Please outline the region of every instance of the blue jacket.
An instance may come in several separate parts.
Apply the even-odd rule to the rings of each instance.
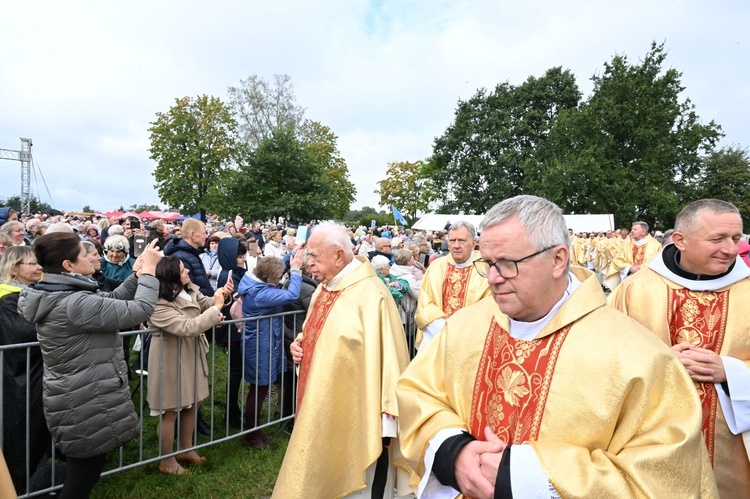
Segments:
[[[276,382],[281,372],[286,370],[286,359],[283,342],[283,317],[276,317],[254,320],[248,320],[245,324],[245,367],[244,371],[245,379],[248,383],[263,386]],[[293,270],[290,279],[288,289],[278,289],[273,285],[259,281],[253,274],[246,274],[240,282],[239,293],[243,299],[243,316],[247,318],[283,313],[285,305],[294,301],[299,297],[302,279],[301,272]]]
[[[175,242],[174,238],[168,243],[164,249],[164,255],[169,256],[173,254],[177,256],[189,270],[191,282],[197,285],[203,295],[211,297],[215,294],[200,258],[202,251],[191,246],[181,238]]]
[[[232,279],[234,283],[235,294],[238,292],[240,283],[246,272],[246,268],[237,266],[237,255],[239,248],[239,239],[232,237],[224,237],[219,241],[218,252],[218,259],[222,269],[217,279],[217,287],[222,287],[226,284],[228,276],[228,271],[232,269]],[[233,343],[239,343],[241,340],[241,335],[239,331],[243,323],[235,323],[230,330],[229,341]],[[230,310],[233,299],[222,309],[222,313],[228,320],[230,317]]]

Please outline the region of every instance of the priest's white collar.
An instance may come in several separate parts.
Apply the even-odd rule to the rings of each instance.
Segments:
[[[738,255],[732,270],[727,274],[719,278],[707,280],[694,280],[683,277],[676,274],[668,268],[664,262],[664,250],[662,250],[647,266],[658,274],[672,282],[692,291],[715,291],[735,283],[750,276],[750,269]]]
[[[351,262],[344,267],[339,273],[326,284],[326,289],[330,291],[334,289],[337,285],[346,275],[363,264],[355,257]]]
[[[528,341],[533,340],[544,328],[551,320],[557,312],[576,290],[580,287],[581,283],[572,273],[568,273],[568,285],[562,297],[545,316],[535,321],[527,322],[517,321],[509,316],[509,333],[512,338]]]

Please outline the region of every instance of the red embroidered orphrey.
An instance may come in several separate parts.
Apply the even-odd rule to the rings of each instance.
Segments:
[[[639,246],[634,244],[633,251],[633,258],[634,266],[638,266],[643,265],[645,256],[646,244]]]
[[[307,323],[303,331],[304,335],[301,341],[301,345],[303,349],[303,357],[300,366],[299,377],[297,387],[297,416],[299,414],[313,358],[314,349],[322,329],[333,306],[340,295],[341,291],[330,291],[324,288],[323,289],[311,309],[311,314],[308,318]]]
[[[671,345],[687,342],[699,347],[707,349],[719,354],[725,337],[729,297],[729,291],[717,292],[706,291],[702,292],[668,288],[668,320]],[[714,464],[715,435],[715,424],[718,407],[718,395],[713,383],[695,383],[697,388],[703,411],[703,421],[702,430],[712,465]]]
[[[493,320],[484,347],[473,390],[470,425],[471,434],[479,440],[485,440],[484,428],[489,426],[497,436],[508,444],[520,443],[537,439],[552,377],[561,347],[569,331],[570,325],[542,338],[528,341],[513,338]]]
[[[460,269],[450,264],[443,284],[443,310],[447,317],[449,317],[458,310],[464,307],[468,286],[469,277],[471,276],[472,266],[468,265]]]

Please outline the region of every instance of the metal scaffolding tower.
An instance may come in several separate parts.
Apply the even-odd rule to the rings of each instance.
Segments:
[[[31,147],[33,146],[32,139],[26,138],[20,138],[22,145],[21,150],[0,149],[0,159],[13,160],[21,162],[21,211],[26,214],[30,214],[30,201],[31,197],[30,192],[31,166],[32,158]]]

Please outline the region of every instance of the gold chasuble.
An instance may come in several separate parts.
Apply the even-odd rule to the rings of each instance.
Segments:
[[[304,352],[300,372],[297,413],[295,425],[273,493],[273,498],[284,499],[309,498],[339,498],[365,488],[365,471],[382,453],[382,413],[399,416],[395,392],[396,382],[409,361],[405,336],[396,304],[386,288],[377,277],[373,268],[363,257],[355,257],[363,263],[344,276],[331,292],[321,284],[314,293],[300,340]],[[392,453],[397,455],[397,441],[392,439]]]
[[[509,337],[510,322],[490,296],[453,314],[440,335],[416,357],[402,375],[398,385],[401,452],[417,473],[424,475],[424,456],[428,443],[440,430],[462,428],[481,440],[486,425],[511,445],[531,444],[550,483],[561,497],[608,497],[679,498],[716,497],[716,487],[701,432],[701,407],[689,377],[670,349],[640,325],[608,306],[596,277],[592,275],[579,286],[531,342]]]
[[[714,290],[705,290],[711,284],[711,280],[695,281],[703,290],[691,290],[677,283],[661,274],[667,274],[661,255],[633,277],[627,280],[610,295],[609,301],[611,305],[629,315],[649,329],[668,346],[685,342],[713,351],[722,356],[734,357],[742,360],[750,369],[750,335],[747,324],[750,316],[750,280],[745,278]],[[717,387],[711,383],[695,383],[700,398],[703,411],[703,435],[714,469],[720,495],[723,499],[733,497],[750,497],[750,460],[744,445],[742,435],[735,435],[730,431],[718,399]],[[744,267],[744,263],[739,260],[736,264]]]
[[[475,250],[469,258],[468,263],[463,269],[458,269],[455,265],[455,261],[450,254],[436,259],[429,266],[421,283],[419,297],[415,314],[415,318],[418,329],[416,341],[418,345],[422,340],[422,332],[426,326],[437,319],[450,317],[454,312],[464,307],[475,303],[490,294],[487,279],[480,276],[470,262],[481,258],[480,253]]]
[[[642,265],[646,264],[658,254],[662,247],[660,243],[650,235],[646,235],[646,241],[643,245],[639,246],[630,238],[622,245],[619,252],[614,255],[604,280],[604,282],[612,291],[620,283],[621,279],[619,273],[626,268],[637,265]]]

